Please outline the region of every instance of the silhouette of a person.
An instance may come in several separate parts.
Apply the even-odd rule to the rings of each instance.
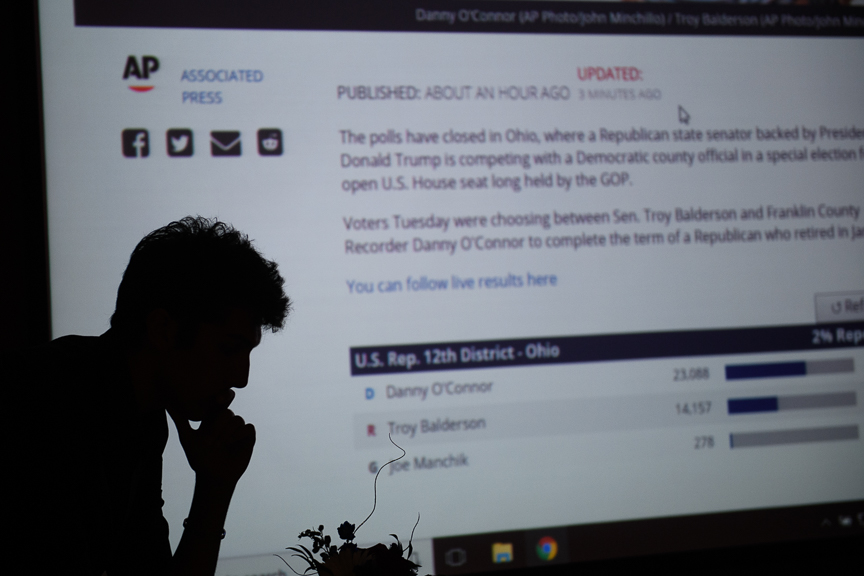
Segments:
[[[222,222],[189,216],[148,234],[135,248],[121,282],[110,330],[98,337],[67,336],[4,361],[13,425],[6,469],[13,482],[7,493],[7,527],[14,531],[9,550],[32,570],[43,571],[46,566],[69,574],[212,574],[215,570],[226,514],[237,482],[248,466],[255,441],[255,428],[229,409],[237,389],[247,385],[251,351],[259,344],[263,329],[281,330],[290,307],[276,263],[264,259],[245,236]],[[172,556],[161,500],[162,453],[168,438],[166,411],[173,420],[195,479],[194,494],[180,543]],[[189,421],[201,421],[194,430]]]

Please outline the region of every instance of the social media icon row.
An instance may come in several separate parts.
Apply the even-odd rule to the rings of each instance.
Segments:
[[[122,131],[122,152],[124,157],[131,158],[144,158],[150,155],[150,144],[149,131],[142,128],[129,128]],[[241,156],[242,150],[241,131],[210,131],[210,148],[211,156]],[[169,156],[176,157],[189,157],[193,155],[193,133],[191,129],[180,128],[166,130],[166,149]],[[262,156],[279,156],[283,154],[282,131],[277,128],[263,128],[258,130],[257,135],[258,154]]]

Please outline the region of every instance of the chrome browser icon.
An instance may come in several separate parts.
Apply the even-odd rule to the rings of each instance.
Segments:
[[[536,552],[539,558],[544,561],[551,561],[558,555],[558,545],[555,539],[549,536],[543,536],[537,543],[536,548]]]

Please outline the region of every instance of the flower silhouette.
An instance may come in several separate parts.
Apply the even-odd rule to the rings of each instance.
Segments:
[[[339,537],[347,542],[354,540],[355,525],[345,521],[339,526],[337,530]]]

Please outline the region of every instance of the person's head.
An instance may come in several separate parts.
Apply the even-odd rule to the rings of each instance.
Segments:
[[[187,217],[147,234],[134,249],[118,290],[115,312],[111,319],[112,332],[129,348],[150,347],[161,353],[168,391],[190,419],[199,419],[217,395],[226,393],[230,388],[246,386],[249,352],[259,343],[262,328],[276,332],[282,328],[291,304],[283,289],[284,280],[279,273],[276,264],[263,258],[246,236],[224,223],[200,217]]]

